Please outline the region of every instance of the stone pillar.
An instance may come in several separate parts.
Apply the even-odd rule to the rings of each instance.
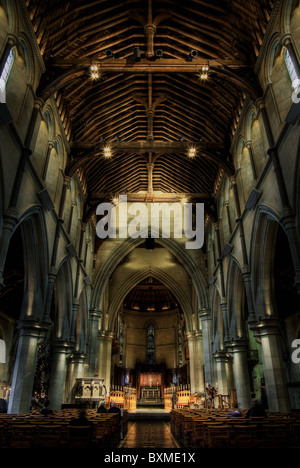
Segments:
[[[99,331],[98,336],[99,347],[98,348],[98,364],[97,369],[96,376],[104,379],[104,384],[106,388],[109,395],[110,390],[111,380],[111,373],[112,351],[112,346],[113,332],[106,331]]]
[[[255,319],[254,303],[253,298],[251,277],[248,258],[244,229],[240,206],[238,189],[234,175],[231,179],[234,196],[236,213],[237,218],[236,221],[239,227],[240,239],[242,251],[243,261],[243,267],[242,274],[244,282],[248,308],[249,314],[248,322],[253,322]]]
[[[218,393],[224,395],[229,395],[229,389],[230,391],[229,384],[229,355],[223,350],[218,350],[214,355],[214,356],[216,363],[217,380],[216,384],[212,383],[211,384],[218,387]]]
[[[196,392],[205,393],[204,371],[203,352],[203,348],[202,331],[199,330],[195,332],[194,339],[194,370],[195,388]]]
[[[12,382],[12,387],[8,407],[8,413],[14,413],[16,414],[29,412],[31,403],[35,373],[35,368],[37,355],[38,343],[45,330],[34,320],[26,317],[18,326],[20,331],[16,358]]]
[[[195,337],[193,332],[189,332],[185,335],[187,336],[189,352],[189,358],[190,378],[190,382],[191,394],[195,393],[196,392],[195,381],[195,372],[194,361],[195,357],[194,348],[194,341]]]
[[[69,344],[64,341],[57,340],[54,344],[52,348],[53,355],[52,360],[51,373],[48,392],[48,398],[50,402],[50,409],[60,409],[63,402],[64,390],[66,380],[67,358],[68,354],[70,351]]]
[[[203,345],[204,367],[204,376],[205,382],[209,383],[214,381],[213,371],[212,356],[212,351],[211,347],[212,341],[212,322],[211,311],[205,308],[199,310],[198,314],[201,321],[202,329]]]
[[[251,144],[251,142],[250,140],[245,142],[245,145],[248,150],[249,156],[252,172],[253,177],[254,181],[257,179],[257,172],[254,157]]]
[[[84,377],[84,372],[85,354],[80,352],[74,351],[71,355],[69,359],[68,366],[68,375],[66,385],[66,392],[65,399],[66,397],[66,402],[70,404],[75,402],[76,386],[76,378],[80,378]]]
[[[95,308],[90,310],[89,315],[89,351],[88,355],[89,373],[90,376],[95,376],[96,372],[97,362],[98,336],[99,326],[101,315],[101,311]]]
[[[43,170],[42,179],[44,181],[46,180],[47,174],[50,158],[51,152],[54,146],[54,143],[50,141],[49,140],[48,147],[45,162]]]
[[[246,340],[241,339],[237,339],[232,341],[230,347],[230,351],[233,356],[233,368],[236,388],[238,405],[239,408],[248,409],[251,405],[251,391],[247,360],[248,344]]]
[[[262,359],[263,363],[267,397],[268,401],[269,411],[274,412],[289,412],[290,408],[287,387],[285,368],[282,355],[282,346],[279,332],[280,322],[270,316],[269,318],[261,319],[254,329],[254,331],[261,344]]]

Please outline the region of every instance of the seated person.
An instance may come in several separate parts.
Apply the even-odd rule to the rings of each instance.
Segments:
[[[120,408],[118,407],[117,406],[115,402],[113,402],[112,401],[111,406],[108,411],[108,413],[117,413],[119,414],[119,418],[121,418],[122,413]]]
[[[45,400],[44,403],[44,405],[40,412],[40,414],[46,415],[53,414],[53,411],[50,409],[48,409],[49,403],[50,403],[49,400]]]
[[[264,417],[268,415],[267,414],[264,408],[259,402],[256,398],[254,398],[251,403],[251,407],[248,411],[246,415],[246,417],[250,417],[253,416],[255,417],[260,416]]]
[[[98,407],[97,412],[98,413],[107,413],[107,410],[104,403],[103,403]]]

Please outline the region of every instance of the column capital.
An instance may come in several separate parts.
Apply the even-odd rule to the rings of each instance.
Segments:
[[[26,317],[18,321],[17,327],[20,332],[20,335],[25,336],[40,337],[44,331],[45,332],[49,327],[49,324],[43,323],[39,321],[32,317]]]
[[[286,47],[288,47],[286,46],[292,42],[291,38],[291,34],[289,33],[287,33],[283,35],[281,39],[281,44]]]
[[[66,354],[70,352],[70,348],[71,346],[69,342],[65,340],[61,339],[55,339],[53,342],[53,351],[57,353]]]
[[[86,354],[82,352],[74,350],[69,357],[72,362],[82,363],[84,362],[86,358]]]
[[[222,350],[217,350],[217,351],[213,353],[213,356],[217,362],[228,362],[230,356],[225,350],[221,349]]]
[[[98,320],[100,319],[102,315],[102,312],[99,308],[98,310],[95,306],[95,308],[91,308],[89,311],[89,317],[94,320]]]
[[[251,328],[257,335],[259,337],[267,335],[276,334],[277,334],[280,327],[280,321],[279,319],[272,316],[268,316],[263,318],[259,318],[257,322]]]
[[[248,346],[248,340],[244,338],[239,337],[234,339],[227,343],[227,346],[233,353],[238,352],[243,352],[247,350]]]
[[[211,310],[205,307],[204,307],[198,310],[198,316],[202,321],[205,320],[211,320],[212,316],[211,314]]]
[[[17,45],[18,44],[18,40],[16,36],[12,34],[8,34],[7,41],[7,46],[8,44],[11,48]]]

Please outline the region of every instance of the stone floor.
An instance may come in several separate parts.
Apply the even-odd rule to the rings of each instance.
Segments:
[[[128,423],[128,430],[126,435],[119,445],[119,448],[178,448],[179,446],[171,434],[170,423],[162,420],[137,420]]]

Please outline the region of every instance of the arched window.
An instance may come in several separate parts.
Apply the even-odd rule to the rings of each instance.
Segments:
[[[0,78],[0,102],[5,102],[5,92],[6,86],[10,72],[11,72],[12,66],[14,62],[15,56],[14,50],[12,49],[11,49],[8,56],[2,71]]]
[[[292,84],[293,88],[296,89],[299,85],[299,78],[294,64],[289,52],[288,49],[285,49],[285,51],[284,56],[286,65]]]
[[[153,324],[150,324],[147,328],[147,364],[154,364],[155,362],[155,328]]]

